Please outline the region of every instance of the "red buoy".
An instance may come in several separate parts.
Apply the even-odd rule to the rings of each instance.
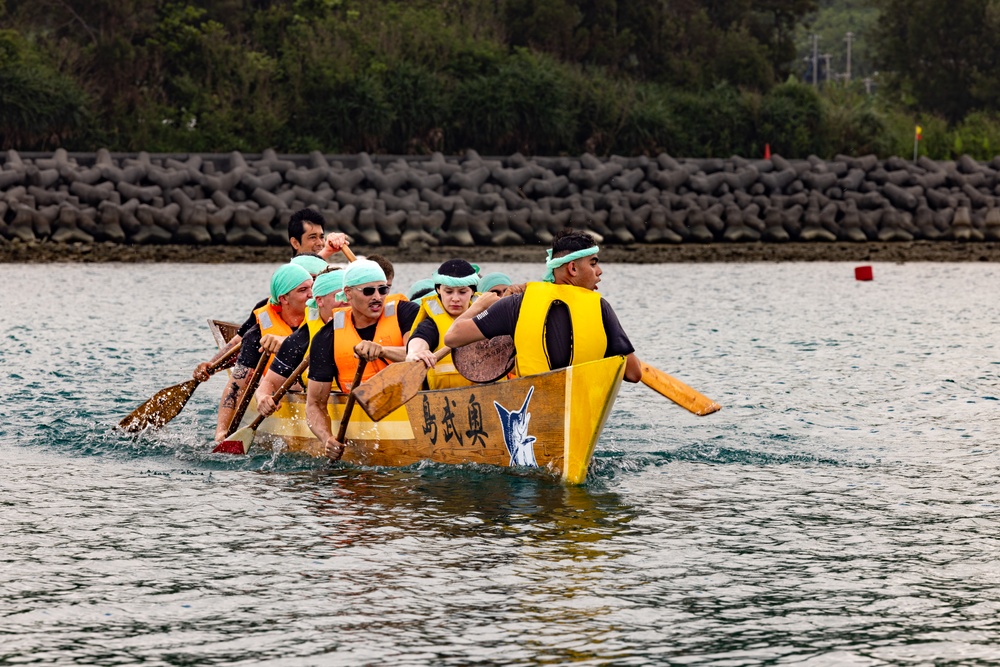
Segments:
[[[855,268],[855,276],[856,280],[861,281],[869,281],[873,280],[873,274],[872,267],[868,265],[864,266],[860,266]]]

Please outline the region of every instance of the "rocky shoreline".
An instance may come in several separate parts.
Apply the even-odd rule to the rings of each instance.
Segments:
[[[611,263],[736,263],[759,262],[1000,262],[1000,242],[983,242],[914,241],[853,243],[845,242],[787,243],[643,244],[623,246],[603,246],[601,254],[602,260]],[[127,245],[108,242],[99,243],[11,242],[0,240],[0,263],[49,263],[64,262],[97,263],[107,262],[140,263],[170,262],[177,263],[282,263],[290,257],[288,247],[260,246]],[[351,247],[359,254],[381,253],[394,262],[439,262],[460,256],[479,263],[543,262],[544,246],[537,245],[472,247],[411,245],[407,246],[366,246],[357,244]]]
[[[21,154],[11,150],[0,156],[0,253],[10,261],[234,261],[259,257],[271,261],[287,256],[288,224],[293,211],[309,206],[324,215],[327,231],[344,231],[357,246],[393,249],[389,254],[423,260],[495,252],[498,257],[533,259],[562,227],[585,229],[599,238],[608,260],[637,262],[706,261],[920,261],[993,261],[1000,238],[1000,157],[982,164],[965,155],[956,161],[842,156],[789,161],[776,154],[767,159],[676,159],[668,155],[600,158],[587,154],[577,157],[483,157],[471,150],[460,156],[305,155],[243,154],[168,155],[92,153]]]

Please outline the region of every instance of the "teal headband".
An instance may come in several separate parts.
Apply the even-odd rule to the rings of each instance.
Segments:
[[[276,306],[279,302],[279,297],[284,295],[292,291],[304,282],[312,280],[312,277],[306,269],[296,264],[289,263],[279,267],[272,275],[270,283],[270,303]]]
[[[322,297],[332,293],[337,292],[343,289],[343,271],[334,271],[336,272],[325,273],[320,275],[315,278],[312,291],[314,297]]]
[[[298,255],[289,262],[305,268],[313,277],[317,275],[328,268],[327,262],[321,258],[313,255]]]
[[[479,283],[476,291],[483,294],[495,287],[511,285],[512,283],[511,279],[504,273],[494,272],[483,276]]]
[[[425,294],[428,292],[433,291],[435,283],[430,279],[422,279],[417,281],[412,285],[407,293],[408,300],[413,301],[419,293],[424,292]]]
[[[479,282],[479,278],[478,274],[474,272],[468,276],[460,277],[445,275],[435,272],[430,279],[434,285],[443,285],[451,287],[476,286]]]
[[[343,288],[351,287],[374,282],[386,282],[386,277],[384,271],[378,264],[373,261],[365,259],[358,259],[349,264],[348,268],[342,272],[343,276]],[[337,295],[338,300],[345,300],[345,295],[343,289]]]
[[[576,251],[564,256],[552,259],[552,249],[547,249],[547,258],[546,263],[547,271],[543,279],[546,282],[554,282],[554,269],[576,260],[596,254],[600,251],[599,246],[596,245],[591,247]]]

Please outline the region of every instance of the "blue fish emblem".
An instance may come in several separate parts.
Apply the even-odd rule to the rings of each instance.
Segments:
[[[511,412],[498,403],[494,401],[503,430],[504,442],[511,457],[510,466],[537,466],[533,448],[536,438],[527,434],[531,416],[528,410],[529,403],[534,390],[533,385],[529,390],[520,409],[515,412]]]

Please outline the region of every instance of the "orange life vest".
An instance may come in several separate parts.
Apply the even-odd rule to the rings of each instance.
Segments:
[[[342,391],[350,391],[357,369],[359,361],[354,352],[355,346],[363,340],[355,328],[351,307],[333,312],[334,339],[333,352],[339,384]],[[403,346],[403,338],[398,319],[397,304],[401,299],[385,300],[381,317],[377,323],[373,342],[382,346]],[[368,362],[362,377],[362,383],[391,363],[381,359]],[[402,295],[389,295],[393,297]]]
[[[268,301],[265,305],[253,311],[257,321],[260,331],[261,338],[266,335],[273,335],[286,337],[292,334],[293,330],[282,318],[280,309],[273,305]],[[269,368],[273,358],[268,362],[265,373]]]

